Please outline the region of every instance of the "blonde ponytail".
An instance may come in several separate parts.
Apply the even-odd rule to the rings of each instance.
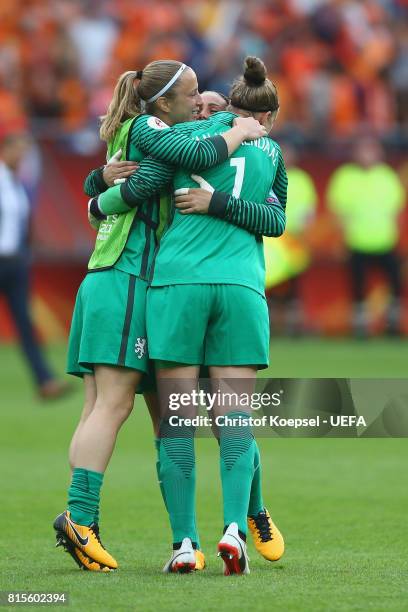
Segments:
[[[112,99],[108,108],[107,114],[101,118],[100,136],[102,140],[109,142],[114,136],[117,130],[124,121],[128,119],[136,116],[141,113],[141,105],[140,98],[135,87],[135,80],[140,78],[140,72],[128,71],[121,75],[115,87]]]

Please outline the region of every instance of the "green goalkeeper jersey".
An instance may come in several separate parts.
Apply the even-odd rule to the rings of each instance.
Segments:
[[[101,223],[97,237],[95,249],[88,265],[90,272],[113,267],[142,278],[147,278],[157,241],[156,230],[160,224],[160,210],[166,209],[168,202],[168,194],[164,190],[158,191],[157,185],[165,186],[172,178],[175,164],[181,164],[193,170],[210,167],[225,160],[228,156],[226,141],[218,135],[205,141],[198,141],[182,123],[172,129],[155,116],[141,115],[123,123],[108,149],[108,157],[122,147],[122,158],[141,162],[140,170],[123,185],[110,189],[113,198],[124,192],[134,203],[134,207],[123,214],[109,215],[106,221]],[[88,176],[85,182],[85,192],[93,197],[108,187],[102,180],[102,168]],[[221,113],[219,119],[228,131],[235,116],[230,113]],[[203,122],[210,128],[214,119]],[[159,159],[168,164],[159,163]]]
[[[230,159],[217,166],[199,173],[218,193],[212,199],[209,215],[184,215],[174,208],[172,222],[163,236],[156,255],[151,277],[151,286],[199,283],[216,283],[244,285],[264,295],[265,270],[262,235],[256,235],[225,221],[225,193],[254,202],[269,202],[273,205],[277,197],[281,203],[286,204],[287,177],[279,145],[269,138],[243,143]],[[197,122],[194,135],[202,141],[222,132],[227,128],[218,124],[205,129]],[[183,169],[177,172],[174,179],[175,189],[198,186],[190,177],[191,172]],[[220,209],[217,219],[217,205]]]

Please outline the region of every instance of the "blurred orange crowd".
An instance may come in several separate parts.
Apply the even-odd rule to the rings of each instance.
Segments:
[[[41,135],[74,133],[95,122],[106,109],[115,82],[121,72],[142,67],[151,60],[164,57],[183,60],[197,70],[202,89],[209,88],[227,92],[232,79],[240,72],[243,57],[248,54],[261,55],[278,87],[281,100],[280,127],[311,140],[324,132],[340,138],[355,134],[358,128],[368,128],[400,145],[408,135],[408,0],[183,0],[176,2],[156,0],[3,0],[0,4],[0,125],[15,126],[28,122]]]

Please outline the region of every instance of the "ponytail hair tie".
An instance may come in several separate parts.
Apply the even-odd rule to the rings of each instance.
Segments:
[[[136,79],[141,80],[143,76],[143,70],[138,70],[136,73]]]

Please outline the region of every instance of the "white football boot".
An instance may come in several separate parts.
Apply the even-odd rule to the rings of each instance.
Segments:
[[[246,550],[246,543],[240,536],[237,523],[231,523],[227,528],[223,536],[218,545],[218,556],[221,557],[224,563],[224,575],[243,574],[249,574],[250,572],[248,563],[249,559]]]
[[[195,551],[192,545],[190,538],[184,538],[180,548],[176,550],[174,550],[170,559],[163,569],[163,573],[189,573],[195,570],[196,566],[196,560]]]

